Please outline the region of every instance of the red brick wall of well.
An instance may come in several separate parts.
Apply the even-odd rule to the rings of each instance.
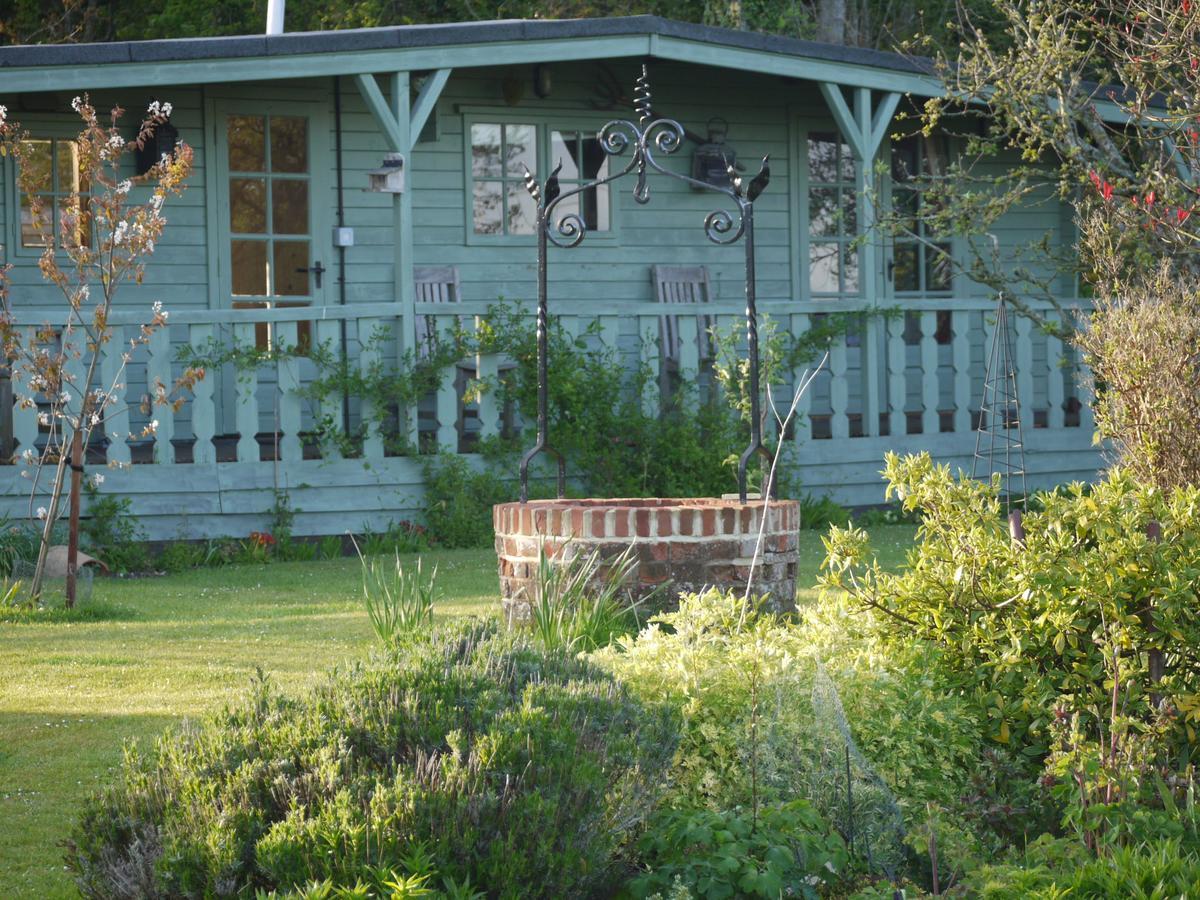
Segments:
[[[523,618],[535,593],[540,549],[552,560],[563,556],[590,555],[594,550],[604,559],[615,557],[632,544],[637,562],[634,594],[641,597],[666,584],[658,605],[673,607],[680,593],[695,592],[711,587],[744,591],[762,527],[760,559],[754,574],[753,593],[769,595],[772,606],[791,610],[795,603],[799,505],[796,501],[778,500],[769,502],[763,529],[764,502],[709,499],[634,498],[615,499],[547,500],[495,505],[493,513],[501,592],[507,616]]]

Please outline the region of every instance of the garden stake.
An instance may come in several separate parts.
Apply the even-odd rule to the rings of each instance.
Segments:
[[[537,372],[538,378],[537,437],[533,447],[524,454],[520,463],[520,502],[527,502],[529,465],[542,452],[555,456],[558,468],[558,497],[565,495],[565,460],[548,440],[548,307],[547,256],[550,243],[565,250],[580,245],[588,231],[582,215],[569,211],[555,221],[554,211],[564,201],[637,172],[633,196],[636,203],[647,204],[650,199],[647,170],[684,182],[695,189],[723,194],[737,206],[736,217],[721,207],[707,214],[702,224],[706,235],[714,244],[730,245],[745,237],[745,284],[749,379],[751,399],[750,443],[738,460],[738,491],[741,504],[747,503],[747,466],[757,455],[769,468],[772,457],[764,445],[762,433],[753,210],[754,202],[770,182],[769,157],[764,157],[759,171],[745,187],[735,165],[727,165],[729,186],[710,183],[663,167],[655,158],[655,151],[667,155],[679,149],[688,133],[678,121],[666,117],[654,118],[646,64],[635,82],[634,105],[638,120],[612,119],[598,131],[598,141],[606,157],[616,158],[631,150],[631,156],[620,171],[562,190],[558,178],[561,159],[542,185],[526,167],[523,183],[537,207]],[[769,499],[778,493],[769,473],[762,494]]]

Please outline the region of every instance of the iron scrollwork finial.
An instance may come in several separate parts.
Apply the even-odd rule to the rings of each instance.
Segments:
[[[633,197],[640,205],[650,202],[649,172],[653,172],[684,182],[698,189],[720,193],[732,200],[735,212],[719,206],[707,215],[702,224],[707,239],[724,246],[745,238],[746,258],[746,314],[751,400],[751,444],[740,457],[738,472],[739,496],[744,503],[747,497],[746,472],[749,462],[757,455],[771,462],[762,438],[753,225],[753,203],[770,182],[769,158],[764,156],[760,170],[744,189],[742,178],[733,166],[728,164],[729,186],[715,185],[663,167],[654,154],[668,155],[681,148],[686,132],[678,120],[654,117],[648,70],[644,63],[635,82],[633,106],[638,120],[613,119],[597,133],[597,142],[607,157],[616,159],[631,151],[624,166],[603,177],[562,189],[558,177],[563,165],[561,159],[542,186],[526,167],[523,183],[536,205],[536,231],[538,238],[537,348],[538,356],[538,435],[535,444],[522,458],[520,466],[521,501],[528,500],[528,466],[542,452],[555,456],[558,466],[558,493],[561,498],[565,491],[565,463],[561,454],[550,445],[548,437],[548,362],[547,256],[549,243],[562,248],[576,247],[587,237],[587,226],[580,214],[571,212],[554,219],[558,204],[636,172]],[[774,484],[764,484],[764,495],[774,495]]]

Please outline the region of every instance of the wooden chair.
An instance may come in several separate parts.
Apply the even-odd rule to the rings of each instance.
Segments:
[[[688,266],[654,265],[651,269],[651,279],[654,285],[657,302],[664,304],[690,304],[709,303],[711,295],[709,276],[706,266]],[[664,364],[673,371],[678,369],[680,351],[679,316],[668,315],[660,317],[661,354]],[[701,362],[711,359],[711,339],[709,333],[713,317],[700,315],[698,321]]]
[[[415,302],[420,303],[452,304],[460,302],[461,298],[459,274],[456,266],[414,266]],[[436,321],[435,316],[417,316],[415,323],[415,346],[418,357],[423,358],[430,354],[437,340]]]

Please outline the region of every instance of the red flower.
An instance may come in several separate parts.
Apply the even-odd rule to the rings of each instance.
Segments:
[[[1108,181],[1103,182],[1102,195],[1105,201],[1111,200],[1113,193],[1113,187]]]
[[[252,545],[258,548],[266,548],[276,544],[276,539],[268,532],[264,532],[254,531],[249,534],[249,540]]]
[[[1182,225],[1190,215],[1192,211],[1180,208],[1176,210],[1177,224]]]
[[[1155,192],[1152,190],[1145,195],[1145,204],[1147,208],[1153,205],[1155,198]]]

